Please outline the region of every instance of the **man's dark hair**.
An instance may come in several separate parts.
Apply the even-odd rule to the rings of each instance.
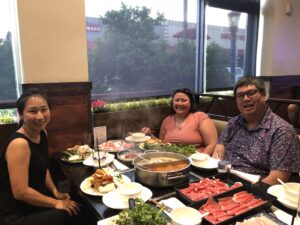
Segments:
[[[234,94],[236,97],[236,92],[239,87],[249,86],[250,85],[254,85],[261,94],[266,95],[266,91],[265,86],[263,82],[260,78],[249,76],[244,76],[237,82],[234,88]]]

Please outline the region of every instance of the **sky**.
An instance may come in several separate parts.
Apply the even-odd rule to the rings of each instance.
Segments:
[[[10,30],[9,23],[8,21],[10,21],[9,16],[9,10],[8,12],[9,7],[8,2],[10,0],[0,0],[0,38],[4,38],[5,37],[8,30]]]
[[[164,13],[165,17],[170,20],[183,20],[183,0],[123,0],[124,3],[129,6],[146,6],[151,9],[153,16],[159,11],[160,13]],[[100,15],[104,15],[105,12],[110,9],[116,9],[114,10],[120,9],[121,5],[120,0],[85,0],[85,4],[86,8],[85,11],[87,16],[91,16],[96,17]],[[188,9],[189,19],[188,17],[189,22],[196,22],[197,0],[188,0]]]
[[[151,9],[152,16],[155,16],[157,12],[163,13],[166,19],[171,20],[183,21],[183,0],[122,0],[129,6],[146,6]],[[96,17],[103,16],[107,10],[113,9],[117,10],[121,8],[120,0],[85,0],[85,10],[86,16]],[[0,38],[5,38],[7,31],[10,30],[10,26],[9,22],[12,20],[9,17],[9,0],[0,0]],[[217,25],[228,26],[228,22],[227,13],[212,12],[207,14],[208,16],[207,21],[209,21],[210,25]],[[197,0],[188,0],[188,22],[192,22],[195,23],[197,19]],[[245,27],[244,23],[245,18],[241,17],[240,26]]]

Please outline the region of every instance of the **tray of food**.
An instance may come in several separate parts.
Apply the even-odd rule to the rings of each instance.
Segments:
[[[239,189],[241,189],[244,184],[250,184],[237,176],[229,173],[225,173],[223,174],[219,174],[215,176],[208,178],[203,178],[196,182],[182,184],[175,187],[175,191],[176,191],[178,196],[186,202],[190,204],[201,201],[203,202],[210,197],[215,196],[221,196],[227,193],[232,193]]]
[[[206,202],[200,202],[189,205],[198,210],[203,214],[208,212],[209,214],[203,218],[206,224],[212,225],[227,225],[237,221],[242,221],[243,219],[262,211],[271,207],[272,203],[276,198],[271,195],[261,191],[259,189],[249,186],[243,186],[242,189],[236,190],[235,194],[227,192],[227,193],[221,196],[210,197]]]
[[[107,193],[113,191],[121,184],[126,182],[130,182],[130,178],[122,174],[122,175],[105,168],[101,169],[97,169],[94,174],[86,178],[81,182],[80,187],[81,191],[85,193],[86,194],[96,196],[102,196]]]
[[[73,147],[67,148],[67,150],[61,152],[61,157],[60,157],[62,161],[70,163],[81,163],[91,154],[92,150],[88,145],[76,145]]]
[[[113,153],[115,152],[115,153],[125,149],[130,149],[136,146],[135,145],[135,144],[131,142],[132,143],[127,142],[124,140],[109,140],[99,145],[99,149],[102,150]]]

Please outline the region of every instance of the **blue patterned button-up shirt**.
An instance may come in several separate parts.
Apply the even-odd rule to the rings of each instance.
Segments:
[[[268,109],[263,119],[256,128],[248,130],[245,119],[240,115],[231,119],[219,138],[218,143],[225,145],[225,159],[231,162],[233,168],[248,173],[260,175],[264,177],[268,175],[271,170],[277,170],[295,172],[299,173],[300,169],[300,149],[298,136],[291,125]]]

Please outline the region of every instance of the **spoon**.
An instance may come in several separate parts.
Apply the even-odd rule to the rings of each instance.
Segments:
[[[151,161],[145,158],[140,155],[137,155],[137,157],[138,157],[149,163]]]
[[[205,212],[204,214],[201,214],[200,218],[207,217],[205,216],[209,215],[209,212]]]
[[[289,192],[290,191],[292,190],[285,184],[287,183],[285,183],[279,178],[277,178],[277,181],[283,185],[285,189],[286,188]]]

